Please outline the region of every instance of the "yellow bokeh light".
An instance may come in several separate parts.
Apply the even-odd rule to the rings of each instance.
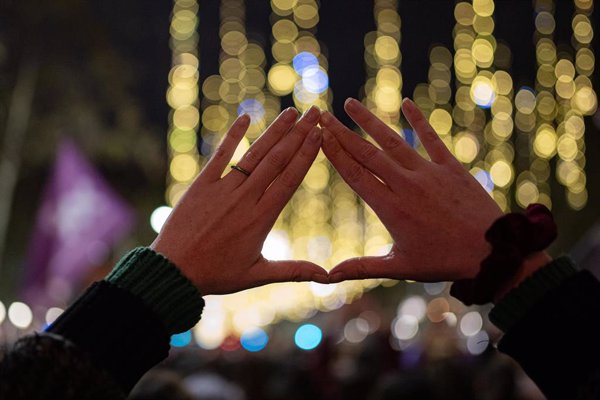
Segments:
[[[188,105],[179,108],[174,111],[173,116],[173,125],[178,128],[185,130],[195,129],[198,125],[200,116],[198,110],[195,106]]]
[[[521,113],[526,114],[531,114],[535,110],[536,102],[536,98],[533,92],[529,90],[525,89],[520,89],[517,94],[515,98],[515,106]]]
[[[476,77],[473,81],[471,88],[470,93],[471,98],[475,104],[486,107],[490,107],[495,100],[496,94],[494,86],[489,78],[485,76],[481,75]]]
[[[244,33],[239,31],[231,31],[226,33],[223,36],[221,40],[221,46],[224,52],[230,55],[236,56],[246,49],[246,47],[248,44],[247,39]]]
[[[533,147],[535,152],[539,157],[548,159],[554,155],[556,151],[556,142],[557,140],[556,133],[551,125],[546,124],[542,124],[538,129],[535,136]]]
[[[171,159],[170,169],[170,173],[173,178],[174,179],[180,182],[189,182],[195,177],[198,172],[198,166],[197,159],[193,156],[189,154],[178,154]]]
[[[575,68],[571,61],[570,61],[566,59],[560,59],[555,66],[555,75],[559,80],[562,76],[566,76],[568,78],[573,79],[575,76]]]
[[[269,70],[268,77],[268,82],[270,90],[275,94],[281,96],[291,93],[299,77],[291,66],[286,64],[276,64]]]
[[[473,42],[472,49],[472,54],[473,58],[478,66],[484,68],[490,67],[492,65],[494,57],[494,49],[492,45],[488,40],[484,39],[477,39]]]
[[[476,138],[472,135],[467,133],[463,133],[458,135],[454,140],[454,151],[456,158],[460,161],[464,163],[470,163],[476,158],[479,151],[479,144]]]
[[[571,99],[575,93],[576,86],[572,78],[566,75],[561,75],[557,80],[555,87],[556,93],[561,97],[565,99]]]
[[[557,150],[558,154],[561,159],[566,161],[570,161],[574,160],[577,155],[578,151],[578,147],[576,139],[570,135],[566,134],[561,136],[558,140],[557,146]]]
[[[271,0],[272,5],[276,7],[281,10],[290,10],[294,8],[298,2],[298,0]]]
[[[514,123],[510,113],[504,112],[499,112],[493,117],[491,126],[494,136],[501,140],[507,140],[512,134],[514,127]]]
[[[319,21],[318,9],[315,3],[311,4],[301,4],[295,7],[293,11],[294,15],[294,22],[300,27],[305,29],[309,29],[315,26]]]
[[[452,64],[453,57],[450,51],[446,48],[442,46],[436,46],[431,49],[429,57],[431,65],[440,64],[444,65],[448,70]]]
[[[495,5],[493,0],[473,0],[473,9],[476,14],[483,17],[489,16],[493,15]]]
[[[556,47],[554,43],[550,39],[544,38],[539,40],[536,46],[536,54],[537,60],[539,64],[553,64],[555,61],[557,56],[556,53]]]
[[[229,114],[226,109],[222,106],[218,105],[212,105],[205,109],[202,115],[202,123],[205,128],[211,131],[216,132],[221,131],[227,127],[229,120]]]
[[[169,144],[173,150],[179,153],[184,153],[190,151],[194,149],[197,143],[197,136],[195,130],[184,130],[176,129],[169,133]]]
[[[278,41],[285,43],[290,43],[294,41],[298,36],[298,29],[296,25],[291,21],[287,19],[282,19],[273,24],[272,29],[273,37]]]
[[[303,182],[303,186],[313,193],[317,193],[322,191],[328,186],[329,180],[329,171],[326,165],[319,163],[315,163],[309,170]]]
[[[393,113],[391,112],[396,112],[399,110],[401,103],[401,96],[399,90],[393,87],[389,86],[384,86],[382,87],[376,87],[374,95],[374,100],[377,108],[384,112]]]
[[[452,116],[446,110],[442,109],[436,109],[432,111],[429,117],[429,121],[431,125],[434,129],[439,135],[445,135],[450,134],[453,125]]]
[[[235,164],[239,162],[243,156],[248,150],[250,146],[248,139],[245,136],[240,142],[236,148],[236,149],[232,157],[230,162],[231,164]]]
[[[576,56],[576,63],[577,73],[587,76],[591,75],[594,69],[595,61],[595,57],[593,52],[588,48],[582,48],[577,51]]]
[[[492,180],[495,185],[502,188],[510,185],[513,179],[513,169],[511,165],[505,161],[499,160],[492,165],[490,169],[490,175]]]
[[[583,88],[577,89],[572,99],[573,101],[573,106],[584,115],[593,115],[597,108],[598,102],[597,95],[591,87],[581,87]]]
[[[492,77],[492,83],[498,95],[506,96],[510,94],[513,88],[513,82],[512,78],[508,72],[500,70],[496,71]]]
[[[525,208],[530,204],[538,202],[539,196],[539,191],[537,187],[533,182],[527,180],[523,180],[517,187],[516,194],[516,200],[520,207]]]
[[[537,14],[535,20],[535,24],[537,31],[543,34],[548,35],[552,34],[554,32],[556,24],[553,16],[550,12],[546,11],[542,11]]]
[[[376,39],[374,47],[375,54],[382,64],[390,64],[397,60],[399,56],[399,48],[398,44],[396,40],[390,36],[381,36]]]
[[[456,21],[460,24],[466,26],[472,25],[475,17],[475,13],[471,4],[467,2],[458,2],[455,7],[454,12],[454,16]]]
[[[476,32],[481,35],[487,36],[492,34],[494,30],[495,26],[494,19],[490,16],[483,17],[479,15],[476,15],[473,23],[473,27]]]
[[[376,77],[376,82],[378,86],[387,86],[392,87],[396,89],[402,89],[402,77],[400,71],[396,67],[390,66],[386,66],[378,70]]]

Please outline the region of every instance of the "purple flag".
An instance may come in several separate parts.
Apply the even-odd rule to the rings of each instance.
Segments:
[[[33,232],[25,267],[24,298],[29,304],[41,306],[64,305],[70,298],[73,290],[89,272],[91,266],[101,263],[113,245],[129,232],[133,225],[134,217],[132,209],[115,193],[87,160],[82,155],[71,140],[63,140],[59,147],[54,169],[45,189]]]

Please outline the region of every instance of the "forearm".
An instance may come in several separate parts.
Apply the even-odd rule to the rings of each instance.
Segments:
[[[179,271],[175,266],[162,256],[147,248],[138,248],[127,254],[104,280],[93,285],[46,330],[50,335],[41,334],[36,336],[43,339],[24,341],[24,347],[12,351],[20,352],[39,353],[38,362],[49,353],[60,356],[68,354],[62,348],[74,348],[78,355],[60,360],[66,364],[64,369],[47,369],[46,376],[35,376],[35,380],[51,386],[55,381],[57,393],[63,393],[71,387],[70,382],[65,389],[65,376],[72,374],[73,360],[97,370],[98,375],[106,374],[125,395],[145,372],[168,356],[170,335],[190,329],[199,319],[204,304],[199,292]],[[2,378],[20,372],[4,370]],[[94,373],[74,374],[75,381],[80,376],[90,376]],[[26,367],[27,361],[21,361],[15,369]],[[89,391],[102,389],[88,385]],[[16,352],[13,357],[19,358],[21,354]],[[37,361],[35,356],[29,362]],[[86,390],[80,385],[78,390]],[[40,340],[45,344],[39,347]],[[75,398],[83,393],[75,394]]]
[[[600,346],[597,339],[600,335],[600,324],[596,318],[600,313],[600,283],[587,271],[578,271],[572,261],[567,257],[562,257],[545,264],[542,259],[528,260],[530,264],[522,266],[511,287],[496,303],[490,314],[490,320],[506,333],[498,345],[499,350],[509,355],[516,360],[549,398],[583,398],[583,391],[600,391],[597,380],[600,376]]]

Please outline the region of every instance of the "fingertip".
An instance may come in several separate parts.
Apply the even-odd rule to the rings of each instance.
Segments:
[[[360,108],[360,102],[352,97],[348,97],[350,98],[347,98],[344,104],[344,107],[346,111],[351,112],[355,112],[359,110]]]
[[[324,109],[321,113],[321,116],[320,121],[325,125],[330,125],[333,121],[333,116],[329,111],[325,110]]]
[[[329,284],[329,277],[327,274],[319,273],[318,274],[314,274],[312,278],[312,281],[323,284]]]
[[[411,113],[413,112],[415,108],[415,104],[414,103],[410,98],[407,97],[403,99],[401,109],[402,107],[403,112],[407,113],[405,112]]]
[[[318,127],[316,126],[311,129],[311,130],[308,138],[310,143],[320,143],[322,136],[322,130]]]
[[[337,273],[330,274],[329,277],[329,283],[338,283],[344,280],[344,274],[340,272],[335,272]]]
[[[238,122],[241,124],[249,124],[251,120],[250,114],[244,113],[238,117]]]
[[[293,107],[289,107],[283,111],[281,115],[283,121],[288,123],[295,122],[298,116],[298,111]]]

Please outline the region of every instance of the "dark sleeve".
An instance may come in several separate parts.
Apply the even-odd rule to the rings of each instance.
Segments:
[[[104,280],[93,285],[48,328],[47,333],[33,336],[47,338],[43,343],[26,337],[7,353],[0,365],[0,384],[7,395],[0,398],[21,399],[53,399],[124,398],[144,373],[168,356],[170,335],[192,328],[200,317],[204,303],[199,292],[178,269],[164,257],[147,248],[138,248],[127,254]],[[52,363],[49,353],[65,368],[39,368],[37,374],[31,374],[35,364],[48,365]],[[101,385],[83,384],[79,380],[89,376],[104,377]],[[25,375],[30,379],[11,384],[10,376]],[[37,384],[43,385],[44,391],[37,390]],[[51,397],[44,397],[42,393],[51,393]],[[115,391],[120,393],[120,397],[115,397]]]
[[[145,372],[168,356],[169,346],[169,336],[163,324],[157,317],[139,298],[109,282],[103,281],[91,286],[85,294],[63,314],[59,318],[47,331],[56,334],[67,339],[89,354],[93,364],[107,371],[115,380],[125,393],[128,393]]]
[[[515,359],[549,399],[600,399],[600,282],[588,271],[580,271],[563,280],[561,284],[549,291],[533,305],[527,309],[519,319],[510,325],[498,346],[499,350]]]

